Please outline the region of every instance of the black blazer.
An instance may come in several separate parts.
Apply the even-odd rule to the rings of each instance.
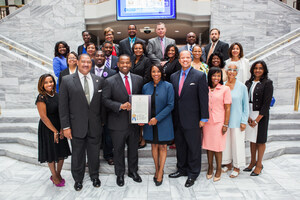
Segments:
[[[136,58],[135,54],[132,58],[132,65],[130,71],[131,73],[136,74],[143,77],[144,83],[144,84],[150,81],[150,69],[152,64],[149,58],[148,58],[144,55],[140,58],[137,64],[135,64]]]
[[[113,56],[112,54],[111,65],[111,69],[118,71],[118,68],[117,63],[119,58],[117,56]]]
[[[130,56],[131,57],[132,57],[134,53],[133,52],[131,47],[130,46],[129,37],[126,38],[120,41],[119,46],[119,55],[126,54]],[[135,42],[143,42],[145,44],[147,43],[143,40],[137,37],[136,38]]]
[[[228,51],[229,47],[228,43],[223,42],[219,40],[213,52],[213,53],[218,52],[222,54],[223,56],[224,63],[229,57]],[[210,43],[204,47],[205,52],[206,56],[206,61],[207,59],[207,58],[210,48],[212,44],[213,43]]]
[[[59,79],[59,83],[58,81],[59,87],[60,87],[62,79],[62,77],[70,74],[69,69],[70,68],[66,68],[66,69],[60,72]],[[78,69],[79,68],[76,68],[76,73]]]
[[[110,69],[106,67],[104,67],[104,70],[101,77],[105,79],[117,73],[115,70]],[[90,72],[94,74],[95,74],[95,67],[96,66],[92,67]],[[105,75],[104,71],[105,73],[106,71],[107,75]]]
[[[253,94],[253,101],[252,99],[253,107],[253,111],[259,111],[259,114],[264,116],[268,116],[269,114],[270,104],[272,99],[273,93],[273,84],[272,80],[268,79],[264,79],[255,86]],[[246,85],[248,89],[248,93],[250,92],[251,84],[252,86],[252,81],[247,80],[245,84]],[[249,97],[250,99],[250,94]]]
[[[201,119],[209,119],[208,104],[208,86],[206,80],[206,76],[204,73],[194,69],[195,68],[191,68],[184,82],[180,97],[178,94],[179,86],[179,81],[181,70],[176,72],[171,75],[171,82],[174,88],[175,94],[175,105],[173,113],[174,121],[175,126],[179,121],[184,129],[194,129],[199,128],[199,123]]]
[[[62,129],[69,127],[71,128],[73,138],[74,137],[81,138],[85,138],[89,133],[89,136],[97,138],[101,135],[102,125],[101,121],[102,115],[101,117],[102,88],[104,84],[104,79],[91,74],[92,79],[94,87],[94,91],[92,100],[89,105],[88,105],[79,77],[78,72],[71,75],[63,77],[59,95],[59,113],[61,125]]]
[[[170,79],[171,75],[181,69],[181,65],[178,60],[179,59],[176,59],[171,62],[168,61],[164,66],[163,69],[164,67],[164,72],[165,80],[169,82],[170,82]]]
[[[129,96],[126,89],[123,81],[120,74],[118,73],[110,77],[105,80],[105,86],[103,90],[103,98],[104,104],[107,109],[108,113],[108,128],[115,131],[123,131],[128,129],[130,124],[129,117],[129,112],[124,110],[119,110],[122,103],[129,102]],[[132,94],[141,94],[143,85],[143,77],[130,73],[131,78],[132,82]]]

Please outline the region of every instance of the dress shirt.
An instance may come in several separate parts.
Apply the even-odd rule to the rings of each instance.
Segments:
[[[110,55],[109,58],[109,64],[110,64],[109,68],[111,69],[112,61],[112,55]],[[105,61],[104,66],[106,66],[107,61],[107,57],[105,57]]]
[[[130,48],[131,47],[132,47],[136,40],[136,37],[133,38],[129,37]]]
[[[93,97],[94,91],[94,87],[92,78],[90,73],[89,73],[86,75],[88,83],[89,87],[90,98],[90,102],[91,102]],[[85,75],[84,75],[78,71],[79,78],[83,89],[84,89],[84,77]]]
[[[102,73],[103,75],[105,65],[104,65],[101,67],[95,66],[95,75],[100,76],[98,77],[102,77]],[[100,75],[98,75],[97,71],[97,67],[98,69],[102,69],[100,73]]]
[[[217,44],[219,41],[218,39],[214,44],[214,49],[213,47],[212,53],[214,53],[214,50],[217,45]],[[209,50],[208,52],[210,52],[211,47],[212,49],[213,43],[213,41]]]
[[[159,37],[158,36],[160,42],[162,39],[164,46],[165,50],[166,48],[165,44],[166,40],[166,37],[164,36],[163,38]]]
[[[70,75],[75,73],[77,70],[77,66],[75,70],[73,71],[75,72],[71,72],[70,68],[67,69],[69,69],[69,73]]]
[[[131,95],[132,93],[132,82],[130,72],[127,74],[128,78],[127,77],[130,87]],[[126,87],[125,84],[125,75],[123,73],[119,72],[119,73],[121,77],[125,87]]]
[[[192,48],[197,44],[189,45],[191,44],[187,44],[187,50],[192,53],[190,50],[190,48]]]

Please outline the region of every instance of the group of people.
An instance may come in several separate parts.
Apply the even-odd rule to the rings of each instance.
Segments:
[[[40,77],[38,84],[39,93],[36,103],[41,119],[39,125],[39,161],[48,163],[51,173],[51,181],[58,187],[64,186],[65,182],[61,174],[64,159],[71,155],[67,140],[70,139],[72,144],[71,172],[75,182],[74,187],[77,192],[82,189],[86,163],[88,166],[89,174],[94,187],[100,187],[99,172],[100,145],[102,140],[104,157],[110,165],[114,165],[117,185],[121,187],[124,183],[125,167],[125,147],[127,143],[128,176],[136,182],[143,182],[138,173],[138,148],[142,146],[141,134],[145,143],[150,143],[155,169],[153,180],[156,186],[163,184],[164,170],[167,154],[167,145],[176,142],[177,171],[168,175],[170,179],[187,176],[185,187],[192,186],[200,173],[202,148],[207,150],[208,166],[206,178],[220,181],[222,172],[231,171],[230,177],[234,178],[239,175],[241,167],[246,166],[245,155],[245,140],[250,141],[251,162],[243,171],[252,172],[250,176],[258,176],[263,168],[262,162],[267,138],[270,105],[273,93],[272,81],[268,77],[268,70],[264,61],[255,61],[250,68],[248,60],[244,57],[242,45],[236,42],[230,45],[219,40],[220,32],[216,27],[210,30],[211,42],[203,48],[196,44],[196,34],[192,32],[187,34],[187,44],[178,50],[174,40],[165,36],[166,32],[165,24],[160,22],[156,27],[157,37],[150,39],[147,45],[145,41],[137,37],[137,26],[128,25],[128,38],[123,39],[119,45],[113,43],[114,31],[110,28],[104,29],[105,41],[99,48],[90,42],[91,36],[86,30],[82,33],[84,44],[78,47],[78,53],[71,52],[66,42],[58,42],[55,46],[55,57],[53,61],[54,72],[58,79],[58,85],[51,74],[45,74]],[[132,124],[129,117],[131,108],[130,95],[143,94],[151,96],[151,116],[148,124]],[[213,156],[216,160],[216,170],[214,175]]]

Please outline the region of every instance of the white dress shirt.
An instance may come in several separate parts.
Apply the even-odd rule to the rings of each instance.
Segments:
[[[131,95],[132,93],[132,82],[130,72],[127,74],[128,78],[127,77],[130,87]],[[120,75],[123,81],[125,87],[126,89],[125,80],[125,75],[123,73],[119,72]]]
[[[99,76],[100,77],[102,77],[102,73],[103,75],[105,65],[104,65],[101,67],[99,67],[95,65],[95,75]],[[98,75],[98,73],[96,68],[101,69],[100,75]]]
[[[90,98],[90,102],[91,102],[93,97],[94,91],[94,87],[92,78],[90,73],[89,73],[86,75],[89,87]],[[78,71],[79,78],[83,89],[84,89],[84,75]]]

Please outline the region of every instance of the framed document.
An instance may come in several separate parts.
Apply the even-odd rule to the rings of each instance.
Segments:
[[[131,111],[129,112],[130,114],[130,122],[133,124],[143,123],[146,124],[149,122],[151,115],[151,95],[130,95]]]

